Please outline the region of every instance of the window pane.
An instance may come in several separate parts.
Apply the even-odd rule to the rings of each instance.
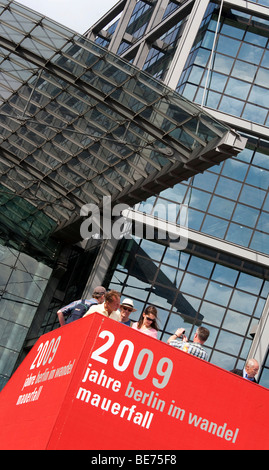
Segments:
[[[218,283],[214,282],[211,281],[207,290],[205,297],[205,299],[216,303],[220,305],[226,306],[228,302],[232,292],[232,289],[228,287]]]
[[[239,181],[243,181],[247,172],[249,166],[244,163],[234,159],[229,159],[224,162],[224,164],[222,174],[223,175]]]
[[[244,185],[240,197],[240,201],[251,206],[257,207],[259,208],[262,206],[266,193],[258,188],[254,188],[248,185]]]
[[[253,231],[241,225],[231,223],[228,230],[227,234],[225,238],[226,240],[242,246],[248,247]]]
[[[204,293],[207,284],[207,280],[198,277],[191,274],[186,273],[180,289],[183,293],[184,292],[191,294],[194,294],[194,292],[196,296],[202,297]]]
[[[241,60],[236,60],[234,67],[232,71],[232,75],[242,80],[249,81],[247,82],[252,82],[254,78],[257,71],[257,67],[248,63],[240,61]]]
[[[253,64],[259,64],[261,58],[263,53],[263,49],[259,47],[257,47],[253,45],[243,43],[240,49],[238,57],[243,60],[244,60]]]
[[[253,87],[249,96],[249,101],[256,104],[257,105],[261,106],[265,106],[265,103],[269,101],[269,90],[264,88],[265,87],[254,86]],[[265,84],[264,81],[263,84]]]
[[[232,286],[234,286],[238,275],[238,273],[236,270],[220,265],[216,265],[212,277],[213,280],[225,283],[226,284]]]
[[[204,316],[203,321],[210,324],[217,326],[220,326],[221,323],[225,312],[225,308],[216,305],[205,301],[203,301],[202,306],[200,309],[200,313]]]
[[[219,349],[236,356],[238,355],[242,344],[243,338],[233,334],[225,331],[221,331],[218,338],[216,345],[215,344],[216,349]]]
[[[214,351],[210,360],[211,363],[223,368],[223,369],[230,370],[234,369],[236,361],[236,358],[232,356],[227,355],[227,354],[216,351]]]
[[[239,291],[235,291],[233,294],[230,305],[231,308],[250,315],[253,313],[257,299],[256,296],[255,296],[245,293]]]
[[[207,210],[211,213],[227,219],[231,219],[230,218],[234,209],[235,203],[226,199],[216,196],[214,196],[210,204],[209,210]]]
[[[188,271],[197,274],[199,274],[204,277],[210,277],[214,264],[201,258],[196,257],[192,257],[188,266]]]
[[[269,70],[268,70],[264,68],[260,68],[257,73],[255,80],[255,82],[256,84],[264,86],[264,85],[269,83]]]
[[[264,170],[263,168],[259,168],[252,166],[249,171],[246,181],[247,183],[258,187],[267,190],[268,186],[268,180],[269,178],[268,171]]]
[[[269,254],[269,235],[259,232],[256,231],[253,236],[253,238],[251,242],[250,247],[255,250],[259,251],[266,254]]]
[[[232,182],[225,178],[220,177],[220,179],[217,186],[216,191],[217,194],[222,195],[230,199],[237,200],[239,193],[241,189],[241,184],[236,182]]]
[[[194,189],[193,189],[189,203],[190,206],[204,211],[207,209],[208,205],[211,195],[208,193]]]
[[[248,103],[246,106],[244,111],[242,115],[243,118],[257,123],[264,124],[267,114],[267,109],[256,107],[258,106],[254,105]]]
[[[233,96],[241,99],[246,100],[250,89],[251,84],[242,81],[231,78],[230,78],[227,86],[225,90],[225,94]]]
[[[240,41],[220,35],[217,45],[217,52],[219,52],[235,57],[237,54],[240,45]]]
[[[233,215],[233,221],[234,221],[240,224],[245,225],[252,227],[254,227],[257,221],[258,215],[259,215],[259,211],[253,208],[240,204],[238,204]]]
[[[242,315],[237,312],[230,310],[228,310],[223,324],[223,328],[234,332],[242,335],[246,335],[249,326],[250,318],[246,316]]]
[[[226,113],[231,114],[236,116],[240,116],[244,105],[244,102],[239,101],[235,99],[224,96],[223,97],[220,104],[219,109],[220,110]]]
[[[258,295],[260,291],[261,287],[263,283],[263,280],[252,276],[245,273],[240,273],[238,281],[236,287],[242,290]]]
[[[224,236],[228,226],[228,222],[222,219],[208,215],[207,215],[204,222],[202,227],[202,231],[211,235],[215,236],[219,238]]]
[[[214,70],[224,73],[229,74],[231,70],[232,66],[234,62],[234,59],[217,53],[215,57],[215,58],[213,66]]]

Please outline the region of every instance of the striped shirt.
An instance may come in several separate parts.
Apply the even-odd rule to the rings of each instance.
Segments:
[[[208,361],[208,355],[203,347],[198,343],[192,343],[176,340],[170,341],[170,345],[184,351],[197,357],[204,360]]]

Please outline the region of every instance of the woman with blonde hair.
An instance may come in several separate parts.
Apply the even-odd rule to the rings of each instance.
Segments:
[[[133,328],[139,331],[152,337],[157,339],[158,330],[157,321],[157,311],[156,307],[152,306],[148,306],[145,310],[140,316],[139,321],[133,324],[132,327]]]

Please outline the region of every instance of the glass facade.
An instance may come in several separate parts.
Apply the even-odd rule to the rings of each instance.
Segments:
[[[141,211],[153,214],[155,206],[177,203],[177,220],[180,213],[181,204],[188,206],[188,220],[189,228],[269,255],[269,197],[268,192],[269,170],[269,143],[259,139],[251,138],[248,143],[246,149],[235,158],[231,158],[199,175],[195,176],[185,183],[181,183],[160,193],[154,203],[151,197],[152,211],[146,211],[147,204],[141,204]]]
[[[169,68],[177,56],[179,68],[174,63],[173,80],[175,88],[183,97],[218,112],[223,121],[233,116],[240,119],[240,133],[249,139],[246,148],[235,158],[231,158],[142,202],[138,207],[140,211],[163,218],[171,222],[178,222],[182,203],[188,207],[188,226],[196,233],[224,241],[229,244],[269,256],[269,233],[268,164],[269,142],[268,135],[269,113],[268,109],[269,89],[269,17],[264,9],[260,14],[255,6],[269,6],[268,0],[249,2],[243,10],[224,3],[217,29],[220,6],[212,2],[205,3],[205,15],[193,17],[193,25],[189,25],[189,32],[200,21],[192,44],[184,36],[190,12],[185,9],[184,2],[162,2],[163,13],[161,23],[154,23],[155,11],[148,7],[148,27],[151,20],[151,29],[145,28],[146,40],[137,37],[119,52],[128,59],[139,63],[144,71],[169,84],[168,77]],[[152,303],[158,307],[160,324],[159,339],[164,341],[180,326],[184,326],[191,337],[198,323],[207,326],[211,333],[207,346],[211,362],[229,370],[235,367],[242,368],[252,344],[250,332],[259,322],[268,294],[268,270],[263,266],[231,257],[228,247],[226,253],[216,252],[206,246],[189,244],[185,252],[177,252],[158,243],[133,237],[131,241],[122,241],[115,255],[106,279],[108,285],[121,291],[123,296],[133,298],[138,311],[133,316],[134,321],[146,305]],[[260,383],[268,387],[268,357],[262,368]],[[258,131],[252,135],[250,122],[258,125]],[[171,218],[168,208],[172,205],[176,216]],[[136,14],[137,27],[142,18]],[[136,6],[142,8],[143,2],[139,1]],[[143,25],[146,18],[143,14]]]
[[[220,22],[211,70],[208,78],[208,70],[217,24],[218,10],[215,5],[210,6],[194,43],[177,87],[180,94],[197,103],[202,103],[206,82],[207,86],[204,103],[207,107],[263,125],[268,126],[268,106],[265,104],[269,102],[269,40],[268,35],[269,21],[232,9],[223,11]]]
[[[110,195],[121,201],[121,194],[141,211],[179,224],[181,205],[188,207],[188,227],[200,237],[199,243],[190,242],[184,251],[173,250],[162,242],[133,237],[119,242],[103,283],[106,287],[119,290],[124,297],[132,297],[137,309],[131,320],[136,320],[146,305],[153,304],[159,309],[159,340],[164,341],[180,326],[184,326],[191,339],[198,325],[207,326],[211,333],[206,345],[210,362],[226,369],[243,366],[252,344],[251,332],[260,320],[269,291],[269,276],[264,264],[248,260],[247,252],[269,256],[268,134],[269,62],[269,15],[252,13],[260,6],[269,6],[268,0],[250,2],[239,10],[223,4],[211,66],[210,61],[220,6],[206,1],[203,14],[191,11],[195,2],[153,1],[137,0],[126,19],[115,6],[115,18],[110,11],[106,28],[104,19],[86,34],[94,36],[95,43],[13,2],[0,0],[1,58],[0,94],[1,128],[1,184],[0,193],[1,241],[10,245],[0,247],[1,282],[0,347],[0,387],[5,384],[13,369],[22,348],[53,269],[44,263],[56,266],[64,244],[78,242],[67,229],[84,203],[100,204],[103,197]],[[66,269],[43,317],[39,335],[58,327],[56,312],[60,306],[82,296],[97,254],[84,252],[81,247],[73,247],[65,258]],[[231,135],[248,139],[247,147],[241,152],[228,145],[222,150],[223,138],[230,130],[226,122],[228,116],[237,118],[241,125]],[[203,244],[204,237],[225,242],[224,252]],[[269,387],[268,357],[263,364],[260,383]],[[246,257],[231,255],[229,246],[245,249]],[[185,37],[186,27],[196,31],[193,41]],[[204,110],[217,111],[223,117],[219,122]],[[50,237],[59,226],[63,227],[57,239]],[[175,92],[169,86],[170,71],[173,75]],[[116,31],[121,31],[121,37],[114,41]],[[223,162],[225,151],[231,156]],[[173,205],[172,215],[165,209]],[[19,45],[24,54],[17,53]],[[258,127],[251,133],[253,123]],[[193,24],[188,24],[193,13]]]
[[[92,265],[83,266],[87,255],[81,257],[79,266],[73,264],[72,248],[65,248],[80,242],[81,208],[86,204],[102,205],[104,197],[110,196],[114,202],[118,197],[121,203],[141,200],[143,182],[145,194],[154,193],[158,187],[167,187],[171,184],[165,175],[173,168],[175,182],[182,171],[190,171],[187,164],[198,168],[212,165],[215,161],[200,159],[198,149],[206,156],[208,146],[212,156],[212,140],[216,148],[226,134],[241,142],[239,134],[219,122],[154,78],[84,37],[12,1],[0,0],[0,112],[1,146],[0,165],[1,176],[0,197],[1,243],[10,248],[3,248],[2,280],[3,294],[1,301],[1,373],[4,383],[12,371],[22,348],[27,349],[30,335],[41,325],[39,335],[58,325],[55,314],[61,303],[67,303],[82,295]],[[129,33],[141,38],[154,7],[139,2],[129,22]],[[49,277],[38,272],[50,273],[53,266],[52,282],[49,286],[51,305],[39,305]],[[67,268],[69,280],[62,273]],[[215,150],[213,156],[219,157],[219,151]],[[237,153],[232,143],[230,150]],[[227,158],[225,149],[221,158]],[[156,175],[155,186],[151,181]],[[65,281],[61,286],[61,275]],[[23,262],[27,267],[24,273]],[[194,148],[197,158],[193,157]]]
[[[130,34],[133,38],[138,39],[143,36],[147,27],[149,21],[154,10],[155,2],[151,4],[140,0],[136,3],[130,19],[126,29],[126,33]],[[130,44],[128,41],[123,40],[117,52],[119,55],[126,51],[129,48]]]
[[[171,28],[165,33],[161,36],[160,40],[162,41],[163,45],[161,50],[156,46],[151,47],[148,54],[144,64],[143,69],[144,70],[160,80],[164,80],[172,60],[174,52],[174,49],[178,42],[181,36],[185,22],[186,21],[182,20],[176,25]]]
[[[109,288],[120,291],[123,297],[131,297],[137,310],[132,316],[132,321],[137,321],[141,312],[147,305],[152,304],[157,307],[159,320],[159,339],[166,342],[169,336],[173,334],[178,327],[185,327],[187,336],[192,338],[198,326],[206,326],[210,331],[210,336],[205,346],[209,355],[210,362],[229,370],[242,367],[247,357],[252,341],[250,330],[259,322],[269,291],[269,284],[265,269],[259,276],[251,274],[251,266],[240,263],[240,268],[230,267],[238,265],[238,260],[233,260],[231,256],[226,260],[213,250],[209,250],[203,254],[201,247],[189,244],[187,250],[180,252],[151,241],[134,239],[121,242],[113,261],[106,280],[109,284]]]
[[[52,269],[42,263],[35,260],[31,257],[14,249],[4,246],[0,246],[0,303],[1,307],[0,316],[0,389],[5,385],[13,370],[18,357],[44,291],[52,271]]]
[[[118,198],[124,203],[129,193],[154,174],[165,184],[160,172],[164,167],[168,169],[178,162],[177,169],[184,171],[186,162],[204,167],[211,159],[200,161],[199,156],[194,160],[192,150],[204,152],[213,139],[221,139],[230,129],[205,113],[201,113],[197,106],[183,98],[159,81],[85,38],[13,2],[2,0],[0,4],[1,71],[0,82],[0,122],[2,155],[0,159],[0,168],[2,172],[0,198],[3,225],[17,236],[21,233],[21,238],[28,238],[34,249],[51,250],[52,258],[57,250],[57,243],[47,243],[48,238],[61,226],[65,226],[65,238],[70,218],[79,219],[81,207],[90,203],[101,205],[104,197],[109,196],[114,200]],[[129,24],[138,26],[131,33],[138,34],[141,15],[143,24],[152,8],[141,7],[139,2]],[[139,200],[140,194],[135,194],[135,201]]]
[[[269,350],[266,357],[266,358],[264,362],[262,371],[260,381],[259,383],[264,386],[264,387],[269,388]]]

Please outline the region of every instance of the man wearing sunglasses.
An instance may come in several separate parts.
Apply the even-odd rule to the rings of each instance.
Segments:
[[[120,322],[128,326],[132,326],[133,322],[129,319],[129,317],[131,313],[136,311],[136,309],[134,307],[133,300],[131,299],[125,298],[127,299],[124,299],[120,306]]]

